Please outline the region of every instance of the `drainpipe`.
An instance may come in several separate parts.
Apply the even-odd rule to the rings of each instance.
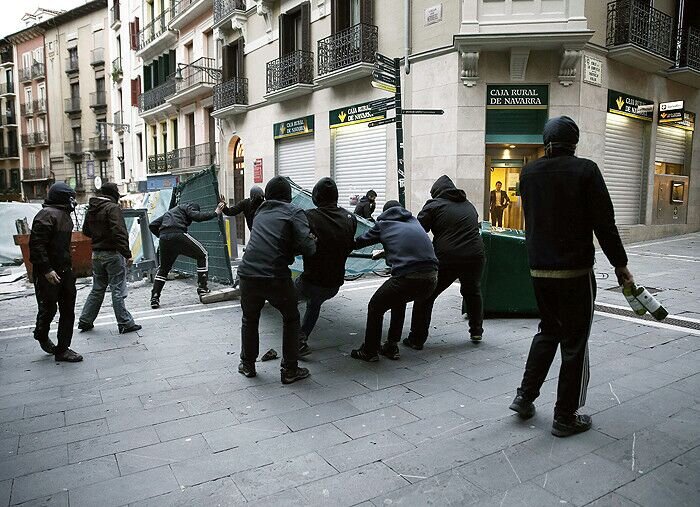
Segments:
[[[410,75],[410,65],[409,58],[411,51],[411,0],[404,0],[404,34],[405,50],[404,55],[405,73]]]
[[[678,14],[677,12],[678,19],[677,29],[676,46],[676,65],[679,66],[680,64],[682,48],[683,40],[682,36],[683,32],[682,32],[684,23],[685,5],[685,0],[678,0]]]

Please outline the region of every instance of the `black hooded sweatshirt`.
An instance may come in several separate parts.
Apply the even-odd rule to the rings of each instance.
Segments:
[[[60,274],[72,268],[71,253],[70,247],[73,228],[73,222],[70,215],[73,208],[70,203],[71,196],[75,197],[75,193],[67,184],[57,183],[52,186],[42,209],[33,220],[29,244],[30,258],[34,272],[44,275],[53,270]]]
[[[166,236],[176,234],[187,233],[188,228],[192,222],[203,222],[214,218],[217,216],[216,212],[201,212],[199,204],[193,203],[181,203],[168,211],[160,217],[149,224],[149,228],[156,237]]]
[[[480,226],[478,213],[472,203],[467,199],[464,191],[457,188],[448,176],[444,175],[437,179],[430,191],[432,199],[427,201],[417,217],[426,232],[433,232],[433,246],[442,268],[460,265],[484,256],[484,248],[480,233]]]
[[[90,198],[83,228],[83,233],[92,239],[92,250],[97,251],[118,251],[126,260],[132,257],[129,245],[128,234],[121,208],[112,198],[102,195]]]
[[[366,219],[372,219],[372,214],[375,210],[376,204],[374,201],[369,201],[369,191],[366,195],[361,198],[356,206],[354,213]]]
[[[348,256],[354,248],[354,240],[357,224],[357,219],[353,214],[341,207],[337,206],[338,192],[335,182],[330,178],[322,178],[313,188],[312,199],[317,208],[305,211],[311,231],[317,238],[316,253],[304,256],[304,271],[301,278],[314,285],[327,288],[340,287],[344,284],[345,264]]]
[[[255,214],[260,206],[264,201],[264,191],[259,187],[255,186],[250,189],[250,197],[240,201],[229,208],[228,206],[223,209],[223,213],[228,216],[235,216],[243,212],[248,229],[252,230],[254,218]]]

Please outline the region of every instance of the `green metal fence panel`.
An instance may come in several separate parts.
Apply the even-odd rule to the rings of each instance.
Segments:
[[[194,222],[187,231],[205,247],[208,253],[209,273],[209,279],[216,282],[226,284],[232,284],[233,280],[230,257],[228,251],[223,221],[219,218],[199,223]],[[182,183],[178,184],[173,193],[171,204],[171,208],[182,202],[191,202],[199,204],[203,212],[212,211],[216,208],[219,198],[219,190],[215,167],[213,166],[201,172]],[[192,259],[180,255],[173,269],[188,274],[196,274],[196,262]]]

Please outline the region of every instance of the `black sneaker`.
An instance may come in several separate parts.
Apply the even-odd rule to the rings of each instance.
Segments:
[[[480,343],[482,340],[482,335],[471,335],[470,338],[473,343]]]
[[[200,297],[203,295],[208,294],[212,291],[208,288],[206,287],[198,287],[197,289],[197,293]]]
[[[399,348],[397,344],[392,342],[385,342],[382,346],[380,350],[381,355],[393,360],[397,360],[400,359],[400,355]]]
[[[39,341],[39,344],[42,350],[48,354],[54,354],[55,352],[55,345],[51,340],[47,338],[46,340]]]
[[[159,296],[152,296],[151,299],[150,304],[152,309],[157,309],[160,307]]]
[[[92,330],[94,328],[94,324],[91,324],[80,322],[78,324],[78,329],[82,332],[84,332]]]
[[[423,350],[423,346],[422,344],[418,344],[411,341],[410,338],[405,338],[402,342],[404,345],[412,349],[417,350]]]
[[[256,373],[255,366],[247,363],[241,362],[240,361],[238,368],[238,372],[245,376],[245,377],[250,378],[256,377]]]
[[[79,354],[70,349],[66,349],[65,351],[55,353],[55,362],[79,362],[83,360],[83,357]]]
[[[364,345],[359,348],[360,349],[355,349],[351,351],[351,358],[362,360],[368,362],[375,362],[379,361],[379,357],[377,353],[370,354],[364,350]]]
[[[517,395],[514,400],[509,407],[512,410],[518,413],[520,417],[524,419],[528,419],[534,416],[536,411],[534,404],[530,401],[526,399],[521,395]]]
[[[138,331],[142,329],[142,326],[135,323],[129,326],[127,326],[119,325],[119,334],[124,334],[133,332]]]
[[[299,357],[308,356],[311,352],[311,350],[307,342],[302,342],[299,347],[299,351],[298,353]]]
[[[553,423],[551,432],[554,436],[561,437],[565,437],[584,432],[590,429],[592,425],[592,420],[591,416],[574,414],[575,415],[567,417],[563,416],[555,416]]]
[[[281,368],[281,382],[284,384],[290,384],[299,380],[305,379],[311,375],[308,369],[299,367],[295,368]]]

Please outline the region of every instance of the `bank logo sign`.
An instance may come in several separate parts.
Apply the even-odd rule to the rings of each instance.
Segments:
[[[649,100],[618,92],[614,90],[608,90],[608,112],[614,114],[625,116],[646,121],[653,121],[654,102]]]
[[[659,112],[658,121],[660,124],[669,123],[674,123],[683,121],[684,117],[684,100],[678,100],[678,101],[659,103]]]
[[[547,109],[548,105],[548,85],[487,85],[487,109]]]
[[[380,120],[385,118],[385,110],[374,107],[372,103],[364,103],[333,110],[329,112],[329,124],[330,128],[336,128],[356,124]]]
[[[273,135],[274,139],[281,139],[294,136],[313,133],[314,129],[314,115],[304,117],[273,124]]]

